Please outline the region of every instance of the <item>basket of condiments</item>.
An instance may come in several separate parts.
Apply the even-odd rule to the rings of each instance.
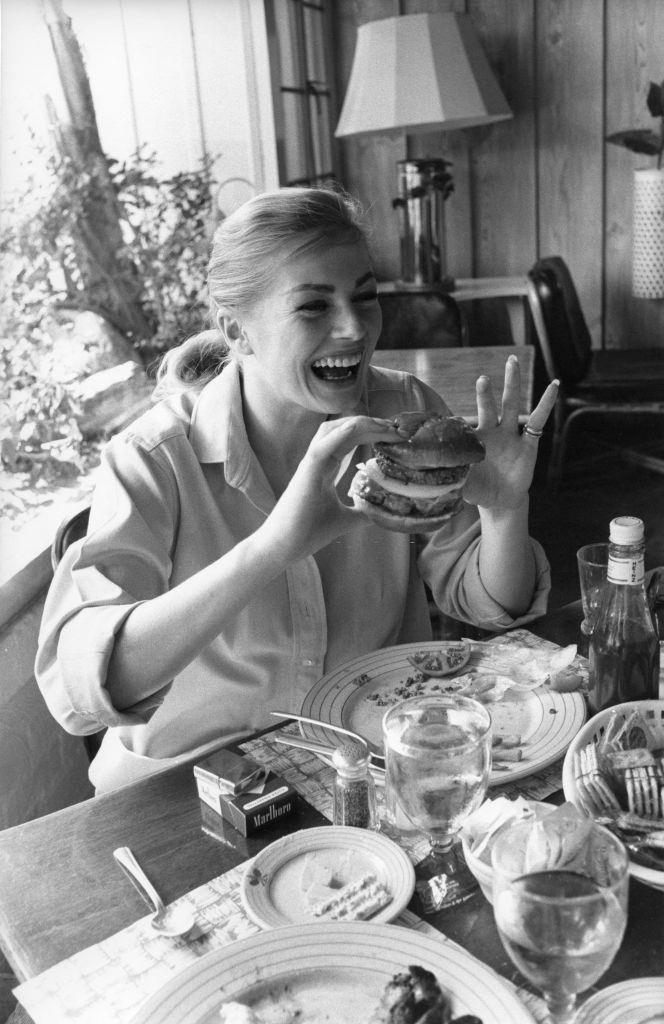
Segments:
[[[664,891],[664,700],[642,700],[619,704],[597,713],[578,732],[567,751],[563,766],[563,787],[566,799],[575,804],[579,810],[615,831],[625,843],[630,855],[630,870],[633,876],[651,887]]]

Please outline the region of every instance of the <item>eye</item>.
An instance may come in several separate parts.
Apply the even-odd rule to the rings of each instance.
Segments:
[[[317,299],[304,303],[298,307],[298,311],[309,313],[319,313],[324,312],[327,308],[327,302],[323,299]]]
[[[354,301],[357,302],[367,303],[376,301],[378,297],[377,291],[372,289],[371,291],[364,292],[359,294],[355,296]]]

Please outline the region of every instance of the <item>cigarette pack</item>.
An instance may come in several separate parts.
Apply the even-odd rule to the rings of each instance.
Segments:
[[[250,758],[239,754],[227,749],[220,749],[194,765],[194,774],[196,779],[208,783],[211,788],[230,795],[235,795],[249,789],[266,776],[266,769]]]
[[[250,835],[290,815],[295,811],[296,795],[291,786],[277,775],[264,769],[249,758],[224,750],[212,755],[193,767],[200,799],[228,822],[244,836]]]

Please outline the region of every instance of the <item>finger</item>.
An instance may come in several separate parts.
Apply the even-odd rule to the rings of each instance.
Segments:
[[[511,355],[506,362],[502,398],[502,405],[501,422],[506,422],[516,427],[519,411],[521,396],[521,378],[519,362],[516,355]]]
[[[559,383],[556,379],[548,385],[534,410],[530,414],[527,425],[533,431],[543,431],[545,425],[551,413],[555,406],[558,395]]]
[[[499,421],[499,415],[491,382],[488,376],[482,375],[476,380],[476,396],[478,416],[478,430],[493,429]]]
[[[309,447],[309,452],[318,458],[323,459],[334,457],[339,458],[361,444],[370,444],[378,441],[395,442],[399,437],[393,423],[387,420],[363,416],[356,416],[327,421],[320,427]]]

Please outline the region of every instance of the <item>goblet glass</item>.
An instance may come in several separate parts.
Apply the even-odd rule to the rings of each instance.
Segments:
[[[463,697],[438,695],[407,699],[392,707],[382,719],[386,768],[386,788],[394,806],[428,837],[431,847],[430,854],[416,866],[417,888],[425,912],[432,912],[459,902],[471,895],[478,883],[466,866],[460,844],[456,842],[456,837],[466,817],[480,805],[486,791],[491,763],[491,721],[488,711],[478,701]]]
[[[492,851],[494,916],[503,945],[518,970],[543,993],[553,1024],[572,1024],[576,1017],[576,996],[596,982],[611,964],[620,946],[626,925],[628,890],[628,856],[621,841],[605,828],[592,822],[582,850],[573,859],[563,856],[565,838],[561,833],[557,867],[528,870],[524,852],[536,826],[529,822],[512,826],[497,839]]]

